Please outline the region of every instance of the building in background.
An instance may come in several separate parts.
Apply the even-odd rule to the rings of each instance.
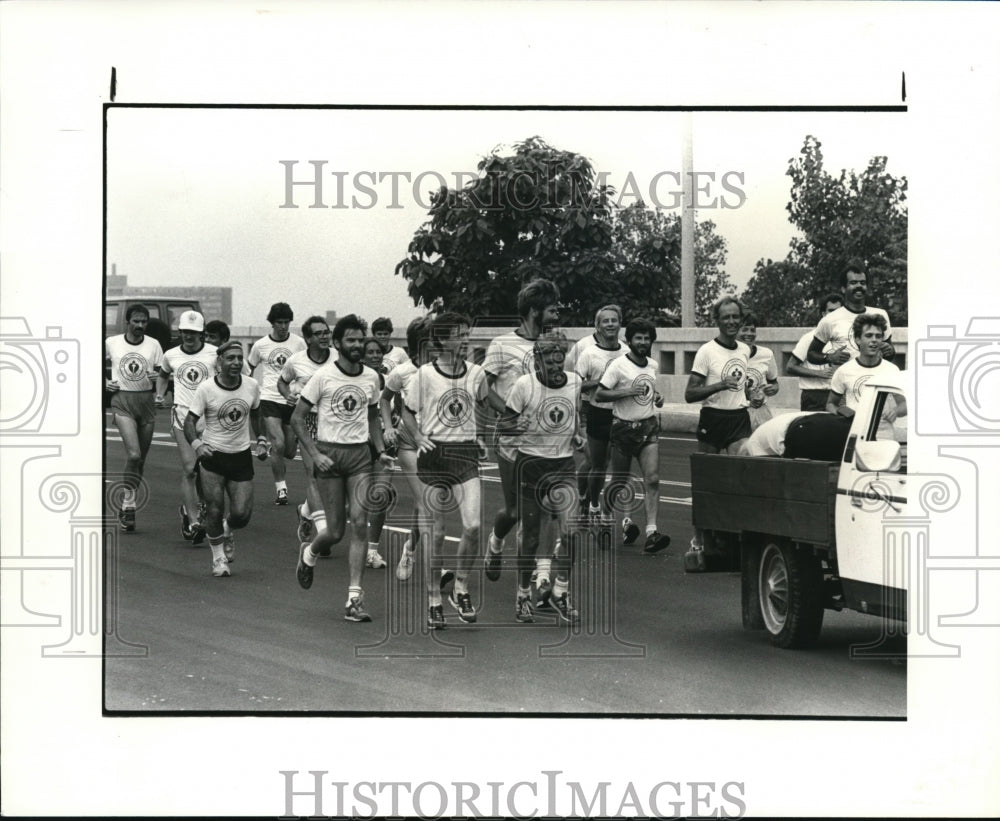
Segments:
[[[106,277],[106,296],[160,295],[169,296],[181,296],[199,299],[205,319],[220,319],[231,325],[233,321],[232,314],[232,287],[173,286],[169,285],[137,287],[127,285],[127,276],[112,273]]]

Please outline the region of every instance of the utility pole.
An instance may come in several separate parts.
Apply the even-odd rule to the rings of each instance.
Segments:
[[[695,222],[693,180],[693,158],[692,113],[687,111],[684,118],[683,139],[682,178],[681,252],[681,327],[695,327],[695,269],[694,248]]]

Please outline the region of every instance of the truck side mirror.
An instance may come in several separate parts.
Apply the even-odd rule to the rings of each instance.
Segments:
[[[893,440],[859,441],[855,445],[855,464],[859,470],[867,472],[874,472],[897,471],[901,465],[901,452],[899,443]]]

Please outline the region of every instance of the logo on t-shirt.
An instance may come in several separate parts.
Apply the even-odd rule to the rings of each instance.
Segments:
[[[548,433],[566,432],[573,419],[573,407],[571,401],[564,397],[551,397],[543,400],[538,412],[538,418],[541,428]]]
[[[289,348],[283,347],[277,347],[271,349],[266,360],[266,364],[273,369],[280,370],[292,353]]]
[[[128,353],[120,359],[119,366],[121,377],[130,383],[139,383],[147,379],[148,372],[146,359],[141,354],[135,353]]]
[[[872,377],[869,375],[863,375],[858,377],[851,387],[852,394],[855,400],[860,403],[863,390],[865,386]]]
[[[648,405],[653,401],[655,390],[655,379],[649,374],[644,373],[636,377],[632,382],[632,386],[641,388],[642,393],[632,397],[636,403],[643,406]]]
[[[343,421],[356,421],[367,408],[366,396],[363,390],[355,385],[347,385],[339,388],[334,392],[331,402],[331,408],[336,418]]]
[[[747,374],[747,367],[745,359],[733,358],[727,361],[721,372],[723,379],[730,377],[735,377],[738,381],[737,385],[728,389],[732,391],[743,390]]]
[[[179,371],[177,375],[181,383],[187,388],[193,390],[203,381],[209,376],[208,366],[204,363],[199,361],[186,362]]]
[[[749,393],[755,393],[762,389],[766,381],[766,375],[757,368],[751,367],[746,370],[746,388]]]
[[[218,414],[218,420],[223,429],[229,432],[238,431],[244,423],[248,416],[249,412],[249,408],[248,404],[244,399],[238,398],[234,398],[225,402],[220,408]]]
[[[473,411],[473,404],[469,395],[465,390],[455,388],[448,391],[439,398],[437,405],[437,416],[440,422],[448,427],[459,427],[469,420]]]

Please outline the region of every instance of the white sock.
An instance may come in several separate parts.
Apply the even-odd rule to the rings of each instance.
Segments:
[[[348,606],[351,604],[351,600],[355,598],[359,600],[363,600],[363,591],[361,587],[352,587],[354,586],[348,588],[348,599],[344,606]]]
[[[314,567],[318,558],[317,554],[313,552],[311,545],[303,550],[303,561],[307,566]]]
[[[657,528],[655,524],[647,524],[645,531],[646,535],[648,536],[651,534],[656,532]]]
[[[550,580],[551,572],[551,558],[542,558],[536,560],[536,565],[538,572],[537,578],[539,583],[544,580]]]
[[[568,592],[568,580],[557,577],[553,585],[553,598],[559,599]]]
[[[277,490],[283,490],[281,489],[287,490],[287,486],[285,481],[284,480],[282,481],[275,482],[276,491]]]
[[[322,534],[326,532],[327,528],[327,522],[325,512],[318,511],[313,514],[313,524],[317,534]]]

